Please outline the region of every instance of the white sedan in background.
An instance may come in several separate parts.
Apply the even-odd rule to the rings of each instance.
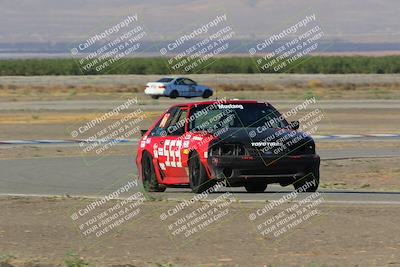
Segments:
[[[183,97],[187,98],[198,97],[208,98],[213,95],[213,90],[205,86],[199,85],[194,81],[190,79],[182,77],[167,77],[161,79],[156,82],[151,82],[146,84],[145,94],[150,96],[154,99],[158,99],[160,96],[164,96],[172,98]]]

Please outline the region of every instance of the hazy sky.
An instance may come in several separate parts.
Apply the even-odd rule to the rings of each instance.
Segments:
[[[85,39],[93,33],[106,28],[130,14],[137,14],[139,19],[149,32],[148,37],[154,39],[172,39],[183,31],[200,25],[219,14],[227,14],[229,23],[236,32],[236,37],[261,39],[296,22],[306,15],[315,13],[317,21],[328,37],[353,41],[367,41],[384,42],[395,41],[400,42],[399,22],[400,0],[324,0],[320,1],[292,0],[196,0],[189,1],[177,0],[39,0],[0,0],[0,42],[59,41],[75,41]]]

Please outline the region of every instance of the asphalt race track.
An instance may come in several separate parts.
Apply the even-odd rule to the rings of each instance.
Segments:
[[[0,195],[64,195],[77,196],[100,197],[121,187],[138,174],[134,162],[134,156],[79,157],[65,156],[67,157],[54,157],[7,159],[0,160]],[[378,192],[358,192],[346,190],[321,190],[320,191],[327,202],[342,203],[361,203],[400,204],[400,193]],[[227,191],[231,192],[241,201],[262,201],[278,199],[292,190],[292,186],[282,187],[273,185],[268,187],[266,193],[254,194],[245,193],[244,188],[221,188],[221,193]],[[356,158],[365,155],[376,157],[400,156],[400,151],[393,149],[385,149],[374,151],[367,149],[360,149],[355,151],[349,150],[319,151],[322,160],[328,160],[346,158]],[[169,188],[165,193],[157,193],[161,198],[179,200],[194,197],[188,188]],[[220,193],[211,194],[210,198],[217,197]],[[303,193],[301,197],[309,195]]]
[[[132,146],[132,155],[128,156],[82,157],[72,155],[29,158],[0,159],[0,195],[62,195],[94,197],[100,197],[119,188],[137,175],[137,170],[134,161],[135,142],[120,145]],[[70,100],[66,101],[34,101],[0,102],[0,110],[7,113],[18,111],[106,111],[121,103],[121,101],[111,100]],[[352,203],[371,203],[375,202],[393,204],[400,204],[400,193],[378,192],[357,192],[346,190],[338,190],[320,189],[326,201]],[[400,157],[399,148],[386,146],[378,149],[371,147],[365,146],[356,148],[317,150],[322,160],[329,160],[372,157],[370,158]],[[383,110],[398,109],[400,100],[364,100],[360,101],[354,100],[345,100],[337,101],[323,100],[318,102],[323,109],[334,110],[345,110],[349,109],[372,110],[378,109]],[[233,188],[223,189],[234,193],[240,201],[263,201],[276,199],[292,190],[291,186],[285,188],[273,185],[268,187],[267,192],[259,194],[247,194],[243,188]],[[164,193],[157,193],[161,197],[167,199],[187,199],[193,196],[189,189],[181,188],[170,188]],[[175,100],[161,99],[159,106],[149,102],[144,105],[144,110],[159,112],[172,104]],[[282,101],[272,101],[278,109],[286,109],[291,107],[299,101]],[[396,138],[366,138],[362,136],[358,139],[367,142],[371,140],[400,140]],[[53,146],[57,147],[74,146],[78,144],[42,144],[42,146]],[[21,147],[25,145],[1,144],[0,149],[11,149],[15,146]],[[329,141],[322,138],[316,138],[318,149],[318,142],[336,142],[333,140]],[[352,142],[351,138],[344,137],[340,142]],[[30,148],[41,144],[29,144]],[[217,197],[220,193],[214,193],[211,197]],[[191,101],[181,99],[182,102]]]

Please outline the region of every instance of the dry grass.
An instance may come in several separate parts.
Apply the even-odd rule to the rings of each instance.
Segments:
[[[240,84],[236,85],[220,84],[214,84],[210,87],[214,89],[217,96],[227,95],[240,98],[253,98],[261,93],[268,95],[268,99],[293,99],[306,98],[310,96],[315,96],[320,99],[400,99],[400,85],[385,85],[377,86],[348,84],[337,86],[326,86],[320,87],[312,82],[313,86],[310,87],[299,84],[295,86],[271,85],[250,85]],[[119,99],[126,96],[131,96],[134,94],[143,94],[143,88],[136,86],[126,86],[122,85],[114,86],[90,86],[86,85],[80,86],[58,86],[34,86],[30,87],[24,86],[11,89],[8,85],[2,90],[0,90],[0,98],[4,101],[54,100],[67,100],[90,99]]]
[[[400,99],[400,78],[395,75],[307,75],[292,74],[240,75],[235,74],[217,75],[205,75],[188,75],[193,79],[216,90],[218,94],[250,94],[254,96],[261,92],[268,93],[268,99],[299,99],[313,94],[321,99]],[[4,101],[38,100],[99,99],[115,99],[138,93],[142,95],[146,82],[155,80],[161,77],[156,75],[112,75],[110,76],[103,76],[73,77],[69,76],[27,77],[0,77],[0,99]]]

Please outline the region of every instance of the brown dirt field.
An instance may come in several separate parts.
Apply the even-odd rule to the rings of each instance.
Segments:
[[[339,206],[323,203],[317,206],[317,214],[278,237],[262,236],[254,223],[248,219],[248,214],[265,205],[261,203],[230,203],[228,215],[185,240],[169,235],[168,225],[159,219],[160,214],[176,205],[174,202],[146,202],[140,206],[140,213],[136,217],[101,237],[90,240],[82,235],[74,225],[70,217],[72,211],[83,207],[92,200],[71,199],[19,198],[2,198],[0,208],[0,250],[3,255],[9,255],[11,266],[54,266],[63,264],[67,252],[77,253],[84,260],[96,266],[253,266],[400,266],[400,235],[398,235],[398,222],[400,218],[400,210],[397,205],[343,205]],[[188,213],[204,204],[196,203],[185,209]],[[275,208],[273,213],[277,214],[290,204]],[[96,209],[100,214],[111,202]]]
[[[206,85],[216,90],[215,96],[221,97],[225,96],[231,98],[248,98],[249,92],[263,99],[302,99],[313,95],[321,99],[400,99],[400,80],[398,75],[379,75],[351,74],[345,75],[301,74],[201,74],[187,76],[202,84]],[[0,101],[47,100],[92,99],[119,99],[123,97],[129,97],[137,93],[144,99],[143,91],[147,82],[157,80],[162,76],[158,75],[101,75],[99,76],[68,76],[14,77],[0,77]]]
[[[400,168],[398,164],[400,157],[394,157],[392,158],[370,158],[338,160],[326,160],[321,161],[320,174],[321,183],[320,184],[320,189],[345,189],[367,191],[389,191],[396,192],[400,191]]]
[[[262,99],[274,100],[289,99],[304,99],[308,97],[315,96],[320,100],[341,99],[400,99],[400,85],[361,86],[355,87],[352,85],[341,87],[327,87],[315,86],[311,87],[287,86],[277,86],[273,85],[263,86],[235,85],[209,85],[216,90],[214,96],[221,97],[247,99],[254,99],[250,95],[255,95],[262,97]],[[92,88],[86,86],[74,88],[62,87],[53,87],[49,86],[44,89],[38,90],[34,88],[27,87],[16,89],[6,89],[0,90],[1,101],[25,101],[48,100],[88,100],[96,99],[100,100],[128,98],[135,94],[139,93],[141,99],[149,99],[141,93],[144,89],[140,87],[127,87],[122,89],[114,86],[106,87],[105,86]]]

